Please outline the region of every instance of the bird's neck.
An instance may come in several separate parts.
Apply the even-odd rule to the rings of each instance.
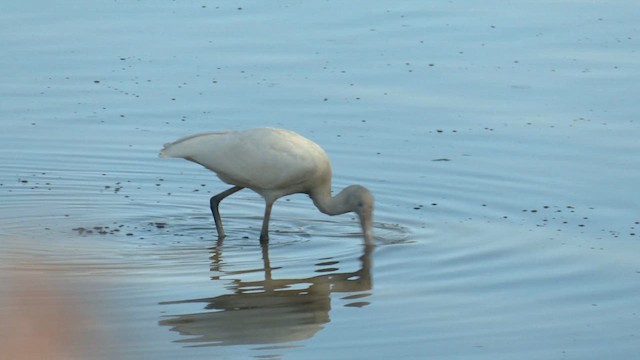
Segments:
[[[331,196],[331,185],[329,184],[320,189],[309,194],[316,207],[322,212],[328,215],[340,215],[354,210],[347,205],[345,193],[342,191],[335,196]]]

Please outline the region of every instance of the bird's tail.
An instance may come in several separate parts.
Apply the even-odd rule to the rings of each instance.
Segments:
[[[174,155],[176,153],[175,149],[172,150],[173,146],[174,148],[174,143],[165,143],[159,154],[159,157],[165,158],[172,157],[179,157]]]
[[[165,158],[169,157],[180,158],[189,158],[198,152],[202,152],[205,147],[206,149],[207,138],[220,134],[219,132],[213,132],[209,133],[202,133],[189,136],[179,139],[171,143],[164,144],[163,148],[160,152],[159,156]]]
[[[159,156],[165,158],[171,157],[178,158],[185,158],[191,155],[196,136],[189,136],[177,140],[171,143],[166,143],[160,152]]]

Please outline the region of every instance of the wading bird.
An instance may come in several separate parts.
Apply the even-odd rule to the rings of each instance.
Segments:
[[[225,198],[244,188],[249,188],[262,196],[266,204],[260,239],[264,243],[268,242],[268,228],[272,206],[277,199],[290,194],[299,193],[308,194],[317,208],[322,212],[329,215],[337,215],[352,212],[358,214],[366,245],[374,245],[372,217],[374,204],[374,198],[367,189],[359,185],[348,186],[335,196],[331,196],[331,181],[332,173],[329,158],[320,146],[308,139],[292,131],[272,128],[260,128],[242,131],[211,132],[192,135],[164,145],[160,153],[160,157],[169,157],[182,158],[199,164],[216,173],[221,180],[234,186],[210,198],[210,205],[219,238],[224,238],[224,231],[218,207],[220,202]]]

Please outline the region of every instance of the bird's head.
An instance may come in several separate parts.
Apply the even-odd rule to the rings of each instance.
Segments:
[[[374,245],[373,228],[373,220],[374,198],[370,191],[359,185],[351,185],[345,189],[347,196],[347,202],[349,205],[350,209],[358,215],[362,229],[366,245]]]

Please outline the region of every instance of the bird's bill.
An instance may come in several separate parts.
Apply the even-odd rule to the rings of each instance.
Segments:
[[[370,214],[359,214],[359,216],[365,242],[366,245],[375,245],[375,242],[373,234],[373,223],[372,218]]]

